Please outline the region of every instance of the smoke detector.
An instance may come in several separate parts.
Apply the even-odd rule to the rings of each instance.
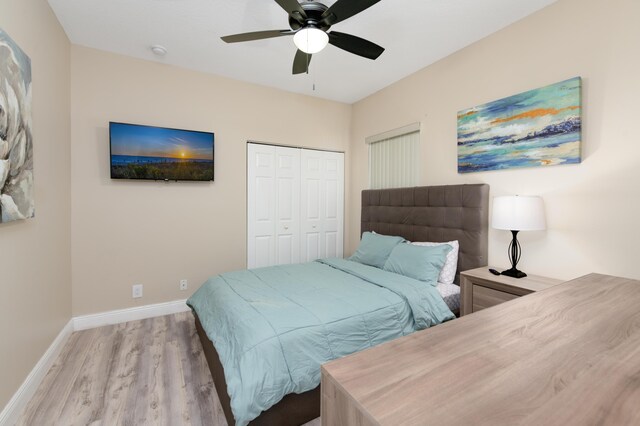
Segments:
[[[167,52],[167,50],[164,46],[160,45],[154,45],[150,47],[150,48],[153,53],[158,56],[165,56]]]

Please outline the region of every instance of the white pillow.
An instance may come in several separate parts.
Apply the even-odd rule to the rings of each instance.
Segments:
[[[453,249],[447,254],[446,258],[445,263],[440,273],[439,277],[438,282],[446,284],[451,284],[454,282],[457,269],[459,246],[459,242],[456,240],[448,242],[443,243],[429,242],[412,242],[411,244],[422,246],[434,246],[446,244],[450,245]]]

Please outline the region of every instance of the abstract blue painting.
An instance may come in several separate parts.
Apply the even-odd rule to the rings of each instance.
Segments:
[[[519,94],[462,111],[458,113],[458,172],[463,173],[518,168],[581,163],[581,77],[576,77],[565,81]]]

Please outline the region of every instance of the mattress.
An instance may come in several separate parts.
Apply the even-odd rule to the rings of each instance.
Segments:
[[[453,312],[457,312],[460,307],[460,288],[457,284],[453,284],[437,283],[437,289],[439,293],[442,297],[449,309]]]

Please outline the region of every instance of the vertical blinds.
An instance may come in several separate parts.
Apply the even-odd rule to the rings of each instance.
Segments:
[[[418,174],[420,131],[418,130],[369,143],[369,188],[374,189],[395,188],[400,187],[417,186],[419,177]]]

